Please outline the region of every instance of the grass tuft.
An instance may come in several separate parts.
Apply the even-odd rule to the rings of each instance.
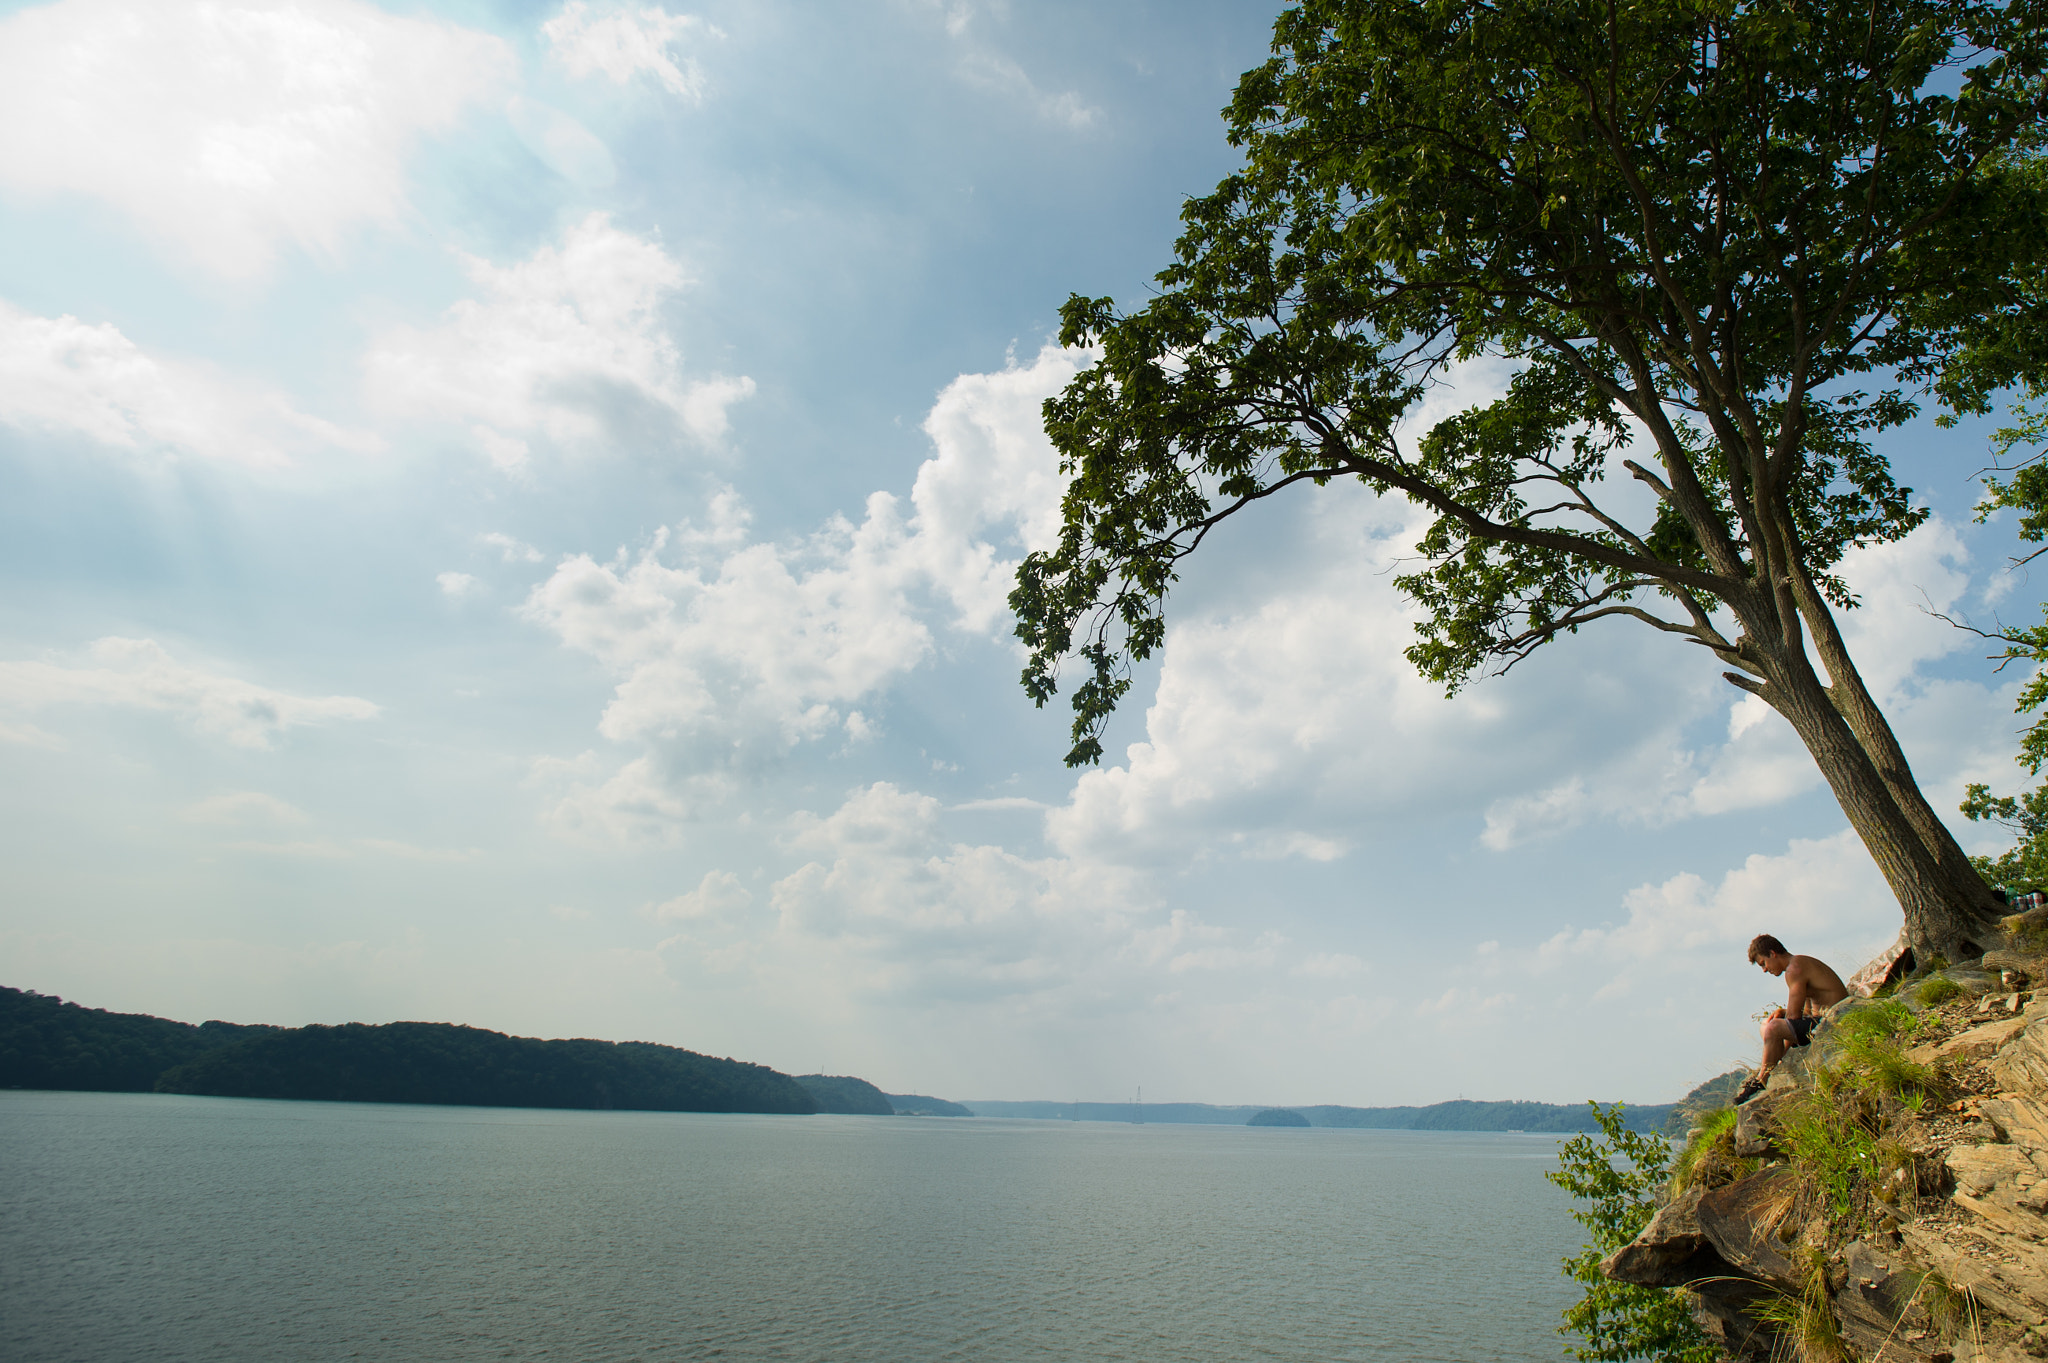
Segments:
[[[1826,1256],[1823,1250],[1805,1250],[1804,1280],[1799,1295],[1782,1295],[1760,1306],[1757,1317],[1775,1326],[1795,1363],[1854,1363],[1854,1356],[1843,1338],[1828,1292]]]
[[[1935,977],[1924,982],[1915,989],[1915,996],[1923,1006],[1934,1007],[1964,995],[1968,992],[1953,980],[1943,977]]]
[[[1734,1144],[1734,1133],[1739,1113],[1733,1106],[1725,1105],[1695,1113],[1691,1138],[1673,1161],[1669,1191],[1674,1197],[1696,1186],[1709,1189],[1725,1186],[1755,1171],[1759,1161],[1737,1155]]]

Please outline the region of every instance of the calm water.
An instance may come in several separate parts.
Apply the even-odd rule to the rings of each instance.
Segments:
[[[0,1091],[0,1356],[10,1361],[547,1359],[920,1360],[1548,1360],[1562,1356],[1554,1325],[1573,1294],[1556,1266],[1581,1240],[1562,1195],[1540,1177],[1555,1159],[1552,1137],[973,1120],[725,1116],[412,1107]]]

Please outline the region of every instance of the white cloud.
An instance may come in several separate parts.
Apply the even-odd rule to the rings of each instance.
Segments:
[[[543,246],[526,260],[505,267],[466,257],[465,266],[482,295],[455,303],[433,329],[396,328],[375,340],[365,363],[372,397],[394,413],[463,425],[493,462],[512,468],[525,461],[535,438],[563,447],[667,445],[680,435],[715,443],[727,430],[727,408],[754,392],[751,378],[684,379],[679,351],[660,321],[659,308],[686,283],[681,269],[655,240],[618,229],[604,213],[594,213],[566,230],[559,246]]]
[[[1004,614],[1020,556],[997,557],[1001,549],[1046,550],[1057,544],[1064,487],[1056,454],[1043,430],[1042,402],[1059,391],[1091,360],[1087,353],[1046,345],[1028,366],[1012,361],[997,372],[961,375],[943,389],[922,426],[935,451],[919,468],[911,496],[915,510],[910,551],[921,571],[950,596],[962,627],[986,631]]]
[[[587,752],[572,760],[542,758],[534,763],[529,784],[550,792],[555,801],[544,814],[544,822],[566,840],[594,846],[622,844],[664,845],[679,842],[689,825],[725,811],[734,789],[730,779],[719,773],[675,769],[664,753],[654,752],[634,759],[608,774],[597,754]]]
[[[704,80],[694,60],[673,50],[693,30],[714,35],[718,32],[694,16],[673,14],[658,6],[607,5],[593,9],[582,0],[570,0],[557,15],[541,26],[554,58],[576,77],[601,75],[621,85],[644,73],[652,76],[670,93],[695,103],[703,99]]]
[[[489,532],[479,537],[481,542],[499,550],[505,563],[523,562],[536,563],[543,561],[544,557],[540,550],[509,535],[499,532]]]
[[[957,626],[983,631],[995,624],[1016,567],[1012,551],[1049,544],[1057,525],[1056,457],[1040,428],[1038,405],[1076,373],[1077,357],[1047,346],[1031,364],[957,379],[941,393],[925,426],[934,448],[915,478],[908,521],[896,496],[871,494],[859,525],[836,517],[813,536],[780,544],[749,541],[750,514],[730,490],[712,497],[705,522],[662,533],[642,553],[601,563],[584,554],[565,559],[524,604],[527,618],[554,631],[566,646],[596,658],[622,679],[598,727],[608,739],[656,742],[696,756],[670,765],[679,777],[708,761],[731,762],[842,732],[854,743],[872,736],[875,722],[858,707],[931,654],[927,598],[949,601]]]
[[[1157,902],[1133,876],[1060,858],[1029,860],[998,846],[951,842],[941,833],[939,801],[885,782],[852,793],[830,816],[800,815],[793,822],[789,845],[814,859],[773,883],[770,897],[784,937],[825,943],[862,988],[917,998],[992,996],[1101,987],[1103,976],[1124,976],[1134,969],[1169,969],[1197,945],[1228,946],[1222,935],[1183,914],[1162,928],[1146,928]]]
[[[0,19],[0,125],[16,131],[0,141],[0,184],[34,194],[86,194],[106,201],[174,250],[219,275],[243,279],[264,273],[283,244],[332,259],[359,223],[396,223],[405,209],[404,159],[419,137],[449,128],[466,107],[508,77],[511,57],[499,40],[442,22],[398,15],[352,0],[63,0]]]
[[[1759,932],[1770,932],[1787,941],[1816,941],[1848,932],[1866,936],[1873,905],[1884,906],[1879,916],[1896,930],[1895,908],[1887,886],[1853,831],[1848,829],[1820,840],[1793,839],[1781,855],[1753,854],[1710,887],[1699,875],[1686,871],[1659,884],[1638,886],[1623,899],[1629,918],[1617,926],[1561,931],[1543,944],[1539,957],[1549,962],[1568,954],[1592,954],[1620,960],[1662,960],[1700,949],[1745,943]],[[1883,943],[1872,941],[1867,949],[1873,951]],[[1860,955],[1847,969],[1862,964]]]
[[[706,873],[696,888],[656,906],[652,912],[657,919],[684,921],[728,919],[744,911],[753,902],[753,897],[735,874],[725,871],[712,871]]]
[[[77,435],[120,450],[178,453],[254,465],[287,463],[294,455],[325,448],[367,454],[383,447],[374,435],[349,431],[297,411],[285,397],[239,377],[223,375],[203,365],[149,355],[109,323],[90,324],[68,315],[51,318],[32,315],[0,299],[0,420],[24,429]]]
[[[466,573],[450,571],[437,574],[436,581],[443,594],[452,599],[459,599],[482,590],[482,584],[475,576]]]
[[[154,640],[109,637],[98,640],[86,651],[91,666],[75,667],[40,661],[0,662],[0,706],[32,711],[64,705],[98,705],[140,709],[173,714],[199,731],[247,748],[267,748],[286,729],[345,719],[368,719],[378,714],[378,707],[365,699],[343,696],[311,697],[297,696],[178,663]]]
[[[282,799],[262,792],[240,791],[214,796],[187,806],[183,812],[186,819],[195,823],[228,826],[251,824],[295,825],[307,822],[305,813]]]
[[[528,598],[525,614],[624,676],[599,728],[609,738],[700,739],[722,749],[741,739],[783,747],[845,725],[848,707],[924,657],[931,637],[905,597],[908,582],[898,554],[902,533],[891,497],[876,493],[861,527],[838,520],[801,545],[752,544],[725,555],[694,553],[685,536],[682,565],[663,563],[666,534],[637,559],[600,564],[583,555],[567,560]]]

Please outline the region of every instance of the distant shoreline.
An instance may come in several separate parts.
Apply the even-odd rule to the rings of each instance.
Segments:
[[[199,1025],[90,1008],[49,995],[0,986],[0,1088],[60,1091],[161,1092],[223,1097],[569,1109],[922,1116],[954,1120],[977,1117],[1064,1121],[1242,1126],[1273,1104],[1121,1103],[998,1100],[950,1101],[925,1095],[884,1093],[867,1081],[848,1076],[787,1076],[768,1067],[652,1043],[524,1038],[448,1023],[349,1024],[295,1028],[210,1022]],[[1319,1128],[1565,1134],[1598,1129],[1590,1105],[1460,1099],[1431,1105],[1377,1107],[1313,1104],[1279,1108]],[[1649,1131],[1669,1130],[1684,1104],[1628,1106],[1627,1125]]]

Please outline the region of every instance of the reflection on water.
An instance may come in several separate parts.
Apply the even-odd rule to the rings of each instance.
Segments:
[[[1562,1195],[1540,1177],[1556,1158],[1552,1137],[824,1116],[806,1118],[377,1106],[131,1095],[0,1092],[0,1353],[25,1360],[573,1360],[1104,1360],[1529,1360],[1561,1357],[1557,1318],[1573,1295],[1557,1265],[1581,1240]]]

